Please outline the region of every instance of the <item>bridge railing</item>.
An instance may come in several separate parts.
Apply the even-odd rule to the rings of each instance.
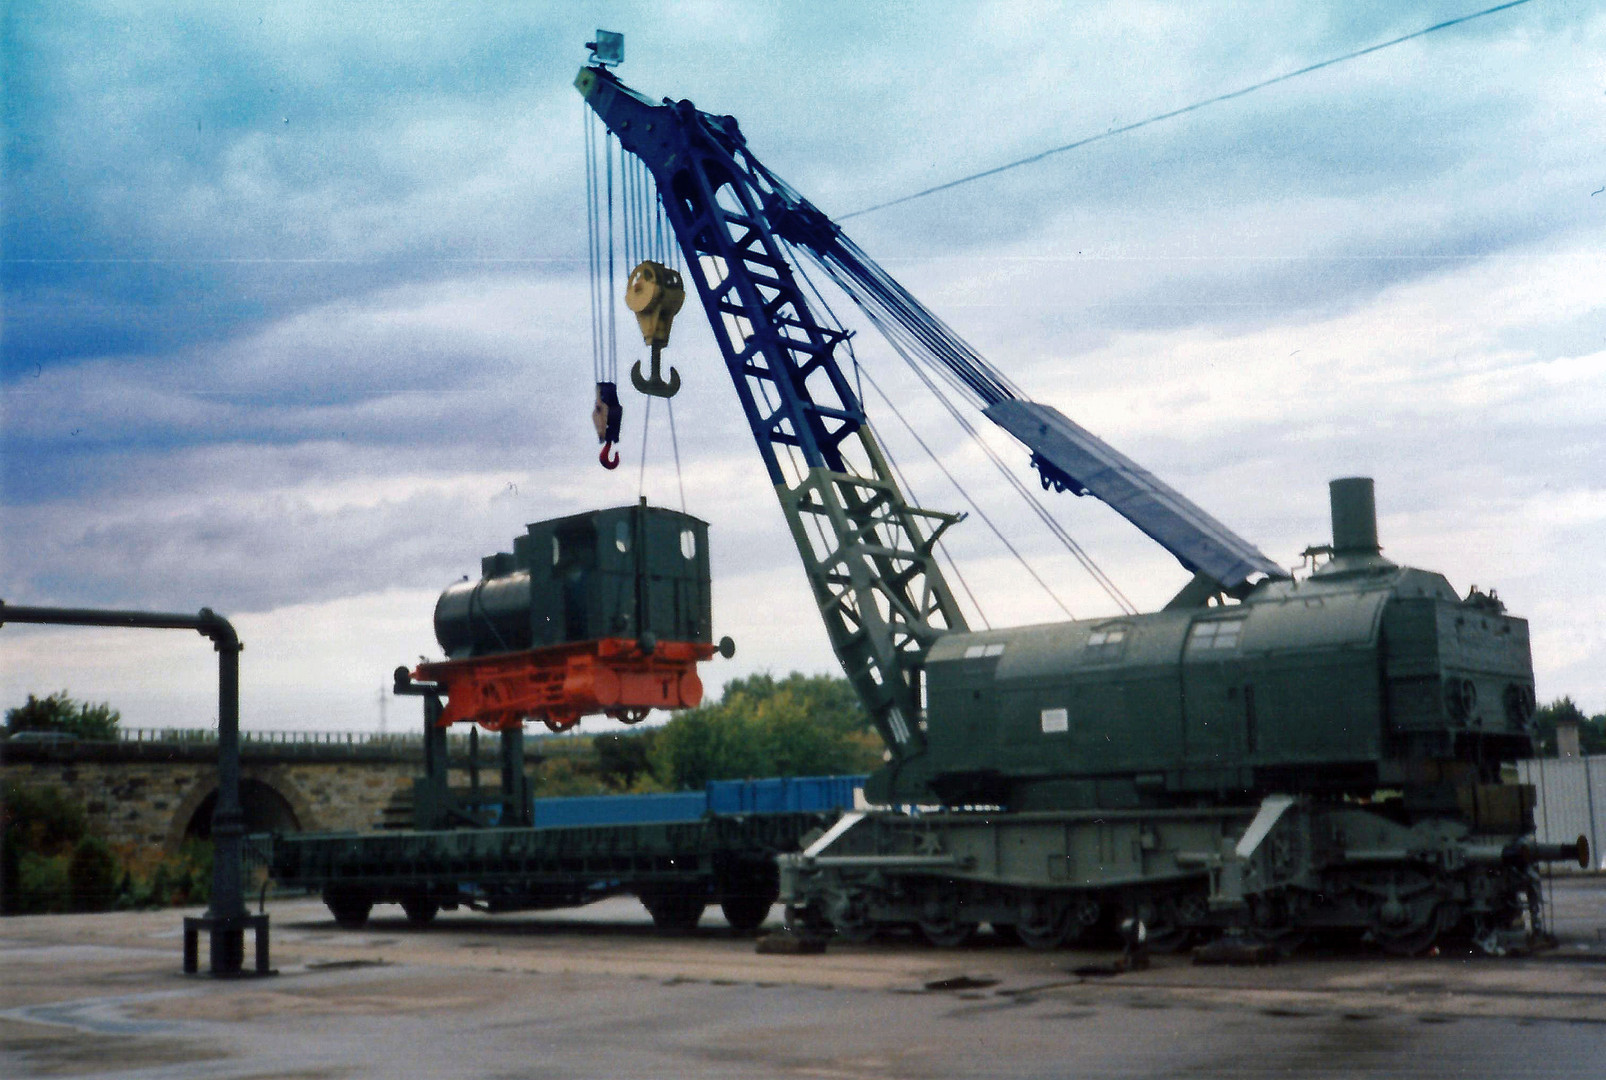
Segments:
[[[301,730],[241,730],[240,737],[241,745],[272,746],[342,746],[381,749],[421,749],[424,737],[419,733],[396,733]],[[217,742],[217,730],[205,728],[119,728],[117,741],[123,743],[160,744],[208,744]],[[526,738],[537,744],[543,753],[562,752],[569,746],[577,747],[585,740],[570,736],[545,735],[527,731]],[[469,733],[448,733],[448,741],[453,751],[466,752],[472,740]],[[478,740],[483,752],[496,746],[495,738],[486,735]]]

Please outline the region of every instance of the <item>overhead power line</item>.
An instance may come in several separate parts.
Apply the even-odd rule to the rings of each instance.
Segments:
[[[1236,90],[1218,95],[1186,106],[1118,127],[905,196],[836,216],[836,220],[841,221],[905,203],[1043,160],[1056,155],[1216,104],[1237,98],[1285,81],[1354,59],[1439,31],[1525,4],[1531,0],[1510,0],[1504,3],[1473,13],[1447,20],[1397,38],[1312,64]]]

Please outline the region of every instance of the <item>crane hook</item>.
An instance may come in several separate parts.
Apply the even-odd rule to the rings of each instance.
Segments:
[[[597,393],[592,418],[599,440],[603,444],[599,456],[599,462],[607,469],[616,469],[619,463],[619,455],[613,451],[614,444],[619,440],[622,411],[617,395],[615,383],[610,382],[599,382],[596,387]]]

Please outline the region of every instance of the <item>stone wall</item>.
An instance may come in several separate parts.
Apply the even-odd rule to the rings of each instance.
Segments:
[[[0,768],[0,780],[62,787],[85,805],[92,827],[111,842],[177,847],[198,810],[216,788],[216,765],[206,762],[124,761],[7,761]],[[285,803],[301,831],[371,830],[379,827],[385,806],[400,793],[408,793],[420,766],[412,761],[347,761],[242,763],[242,800],[249,824],[253,813],[252,799],[262,804],[254,808],[259,816],[283,808],[254,783],[262,785]],[[467,783],[467,772],[453,769],[453,783]]]

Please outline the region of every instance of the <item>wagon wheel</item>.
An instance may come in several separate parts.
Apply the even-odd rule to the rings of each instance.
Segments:
[[[759,929],[767,918],[775,899],[775,895],[748,894],[726,896],[720,901],[721,912],[734,931],[741,934],[751,933]]]
[[[415,927],[423,927],[428,925],[434,920],[440,909],[439,903],[429,897],[416,895],[403,898],[400,903],[408,922]]]
[[[366,923],[373,906],[372,896],[360,888],[333,886],[324,890],[323,900],[339,926],[344,929],[361,929]]]
[[[741,867],[727,874],[721,889],[720,906],[723,914],[734,931],[741,934],[752,933],[762,926],[779,895],[779,878],[772,864],[760,867]]]
[[[688,933],[697,927],[707,903],[703,897],[685,894],[665,893],[661,894],[647,894],[640,898],[649,913],[657,930],[669,933]]]

